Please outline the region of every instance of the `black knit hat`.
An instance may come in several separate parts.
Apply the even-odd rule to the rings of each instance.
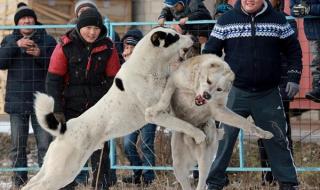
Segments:
[[[97,11],[98,10],[93,8],[89,8],[85,10],[84,10],[81,14],[78,19],[77,25],[77,29],[79,30],[83,27],[90,26],[96,26],[100,28],[102,30],[106,29],[103,23],[103,20],[101,14]]]
[[[19,20],[23,17],[28,16],[30,16],[34,18],[35,19],[35,23],[37,23],[37,17],[34,11],[24,3],[23,2],[19,2],[17,6],[17,10],[14,16],[14,21],[16,26],[17,25]]]
[[[131,29],[133,30],[129,30],[123,37],[121,41],[124,43],[135,46],[143,37],[143,35],[141,31],[137,29]]]

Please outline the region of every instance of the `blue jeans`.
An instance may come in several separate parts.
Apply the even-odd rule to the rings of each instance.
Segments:
[[[277,88],[261,92],[249,92],[233,87],[232,88],[228,97],[227,107],[228,107],[236,113],[246,118],[251,115],[256,125],[273,133],[274,137],[270,139],[263,139],[261,140],[264,146],[270,162],[272,173],[280,183],[285,183],[298,184],[297,175],[290,150],[288,146],[288,141],[286,137],[287,126],[281,98]],[[222,189],[225,184],[226,184],[227,180],[225,173],[230,161],[234,146],[238,137],[239,129],[223,124],[225,134],[223,139],[219,141],[218,149],[215,160],[211,166],[209,174],[207,179],[208,189]]]
[[[52,140],[52,136],[40,127],[37,121],[35,114],[10,114],[11,134],[11,144],[12,146],[10,152],[10,157],[12,161],[12,167],[15,168],[23,167],[27,167],[27,157],[26,152],[28,136],[29,128],[29,120],[31,117],[31,122],[35,137],[37,146],[38,154],[38,163],[40,167],[43,163],[43,159],[45,155],[50,143]],[[18,172],[14,172],[12,179],[14,185],[19,186],[25,183],[28,179],[27,175],[27,171],[20,171]]]
[[[130,165],[135,166],[154,166],[155,164],[154,142],[155,137],[156,125],[152,124],[147,124],[139,130],[136,131],[124,137],[124,144],[125,152],[129,161],[130,161]],[[155,174],[153,170],[133,170],[135,175],[133,176],[138,177],[142,176],[144,181],[151,181],[155,179]],[[141,133],[141,139],[142,141],[141,146],[141,150],[143,154],[141,159],[138,153],[136,145],[138,138],[139,133],[140,135]]]
[[[315,89],[320,89],[320,40],[315,40],[317,41],[311,41],[309,42],[310,46],[311,56],[313,56],[312,62],[311,63],[310,68],[312,75],[312,88]]]

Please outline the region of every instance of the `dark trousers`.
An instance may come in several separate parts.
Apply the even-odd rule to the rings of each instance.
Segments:
[[[286,136],[289,144],[289,148],[293,156],[293,147],[291,135],[291,126],[289,112],[290,105],[290,101],[283,100],[283,105],[285,113],[287,125],[287,129]],[[270,167],[270,165],[266,151],[261,139],[259,139],[258,142],[260,157],[261,167]],[[263,171],[262,174],[262,180],[263,184],[268,183],[272,184],[275,180],[275,178],[270,171]]]
[[[38,154],[38,163],[41,168],[42,162],[43,164],[43,159],[46,153],[50,143],[52,140],[52,136],[40,127],[37,121],[35,114],[10,114],[11,134],[11,144],[10,157],[12,161],[12,167],[15,168],[23,167],[27,167],[27,153],[26,155],[27,142],[29,134],[29,122],[30,118],[35,137],[37,146]],[[14,173],[12,180],[15,186],[19,186],[24,184],[27,180],[27,171],[19,171]]]
[[[130,161],[130,165],[135,166],[154,166],[155,164],[154,142],[155,137],[156,125],[152,124],[147,124],[139,130],[136,131],[124,137],[124,144],[125,152],[129,161]],[[153,170],[134,170],[134,175],[139,178],[142,176],[144,181],[151,181],[155,179],[155,174]],[[142,144],[141,142],[142,159],[140,156],[137,149],[137,144],[139,133],[141,136]]]
[[[280,94],[278,88],[276,88],[261,92],[248,92],[232,86],[228,99],[227,106],[236,113],[246,118],[251,115],[256,125],[273,133],[274,137],[270,139],[263,139],[262,142],[268,155],[272,172],[279,182],[286,183],[298,184],[296,171],[290,149],[288,147],[288,142],[286,136],[286,130],[287,126]],[[222,125],[225,131],[224,139],[220,140],[216,157],[210,169],[209,175],[207,179],[208,189],[223,188],[227,181],[225,173],[230,161],[234,146],[238,137],[239,129],[223,124]]]

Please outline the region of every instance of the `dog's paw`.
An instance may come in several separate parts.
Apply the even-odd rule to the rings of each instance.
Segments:
[[[199,131],[194,134],[197,134],[193,137],[197,145],[198,144],[199,144],[205,141],[206,141],[206,136],[204,132],[200,130],[197,130]]]
[[[266,139],[270,139],[274,136],[271,132],[267,131],[264,130],[258,127],[253,127],[251,130],[251,131],[253,134],[254,135],[260,138]]]

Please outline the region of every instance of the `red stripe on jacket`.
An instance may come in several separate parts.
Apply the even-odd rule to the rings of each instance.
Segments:
[[[64,54],[62,47],[62,44],[58,43],[60,44],[57,44],[51,56],[50,60],[49,69],[48,67],[48,72],[58,75],[63,76],[66,74],[68,66],[68,61],[65,55]]]
[[[106,70],[105,71],[106,75],[110,77],[114,77],[120,69],[120,67],[121,67],[119,58],[117,50],[114,44],[113,43],[112,52],[112,53],[110,57],[106,66]]]

